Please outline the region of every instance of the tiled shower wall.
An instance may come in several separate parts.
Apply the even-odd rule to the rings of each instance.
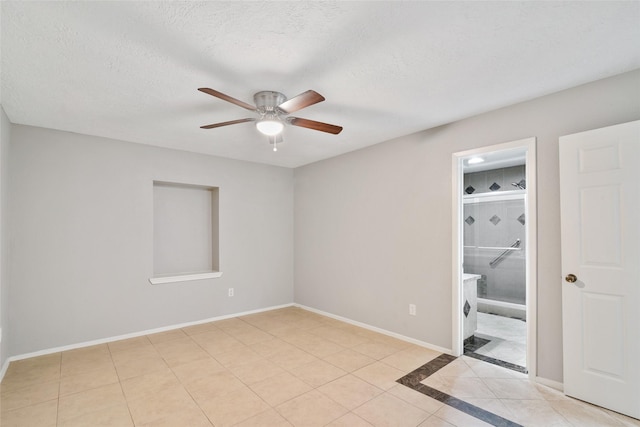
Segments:
[[[526,222],[524,199],[508,200],[482,201],[464,204],[464,272],[483,276],[478,281],[478,297],[524,305],[526,296],[525,273]],[[518,183],[525,188],[525,166],[512,167],[468,174],[464,174],[464,183],[465,195],[491,192],[497,193],[519,189],[510,183]],[[492,267],[489,263],[503,252],[505,248],[509,247],[520,238],[519,250],[511,251],[499,262]]]
[[[471,194],[509,191],[520,189],[511,184],[519,184],[526,188],[525,173],[525,165],[517,166],[464,174],[464,190],[465,194]]]

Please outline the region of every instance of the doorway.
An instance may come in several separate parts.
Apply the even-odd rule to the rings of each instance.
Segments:
[[[453,285],[453,352],[456,357],[462,354],[528,374],[535,378],[535,345],[536,341],[535,280],[536,228],[535,205],[536,196],[535,175],[535,137],[453,154]]]

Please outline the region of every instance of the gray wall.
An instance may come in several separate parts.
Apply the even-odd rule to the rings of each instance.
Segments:
[[[538,376],[562,382],[561,274],[558,136],[640,119],[640,69],[633,72],[606,79],[411,135],[296,169],[295,174],[295,294],[296,302],[451,349],[452,190],[451,185],[451,160],[453,152],[536,136],[538,164]],[[417,304],[417,316],[408,316],[408,303]]]
[[[9,289],[9,285],[8,274],[9,270],[8,243],[8,223],[9,165],[10,123],[1,104],[0,107],[0,328],[2,328],[2,334],[0,346],[0,369],[4,364],[9,355],[9,301],[8,297]]]
[[[217,316],[290,303],[293,299],[293,170],[39,128],[11,125],[11,194],[12,269],[10,279],[11,355],[15,355]],[[220,264],[223,278],[151,286],[147,279],[153,275],[153,180],[220,187]],[[235,287],[235,297],[227,297],[228,287]]]

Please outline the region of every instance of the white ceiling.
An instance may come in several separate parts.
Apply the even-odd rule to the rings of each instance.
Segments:
[[[605,77],[640,68],[640,2],[118,2],[2,2],[2,105],[12,122],[289,167],[295,167]],[[198,87],[210,87],[251,104],[255,91],[277,90],[290,97],[312,88],[326,97],[326,101],[295,113],[300,117],[341,125],[345,130],[338,136],[291,126],[285,130],[285,141],[276,154],[251,122],[210,130],[199,129],[202,125],[252,116],[251,112],[197,91]]]

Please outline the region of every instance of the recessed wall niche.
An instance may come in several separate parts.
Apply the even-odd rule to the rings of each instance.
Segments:
[[[153,181],[153,248],[154,252],[153,263],[153,276],[149,281],[154,284],[221,277],[219,261],[219,223],[218,219],[219,203],[219,188],[215,187],[157,181]]]

